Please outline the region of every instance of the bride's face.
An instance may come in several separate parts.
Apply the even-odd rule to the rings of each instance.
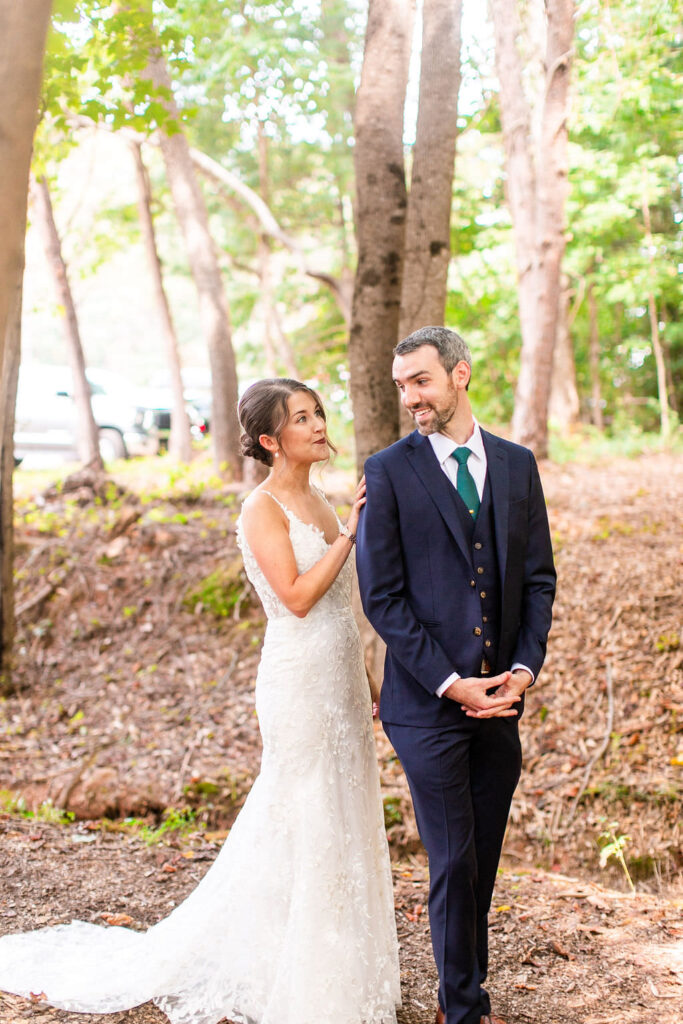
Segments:
[[[326,424],[321,407],[308,392],[294,392],[288,399],[288,420],[280,435],[280,451],[289,462],[311,463],[329,458],[330,453],[326,433]]]

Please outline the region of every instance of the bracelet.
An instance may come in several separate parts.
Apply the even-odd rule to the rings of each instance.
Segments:
[[[353,544],[356,538],[356,534],[351,532],[347,526],[343,524],[340,524],[339,529],[339,533],[345,537]]]

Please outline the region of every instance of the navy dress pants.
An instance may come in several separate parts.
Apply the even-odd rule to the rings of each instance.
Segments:
[[[439,976],[439,1002],[446,1015],[446,1024],[478,1024],[481,1016],[490,1013],[490,1001],[484,986],[488,965],[488,916],[510,805],[522,766],[517,718],[470,719],[463,714],[461,721],[449,727],[430,728],[383,723],[384,729],[406,773],[414,805],[418,828],[429,859],[430,884],[429,909],[432,944]]]

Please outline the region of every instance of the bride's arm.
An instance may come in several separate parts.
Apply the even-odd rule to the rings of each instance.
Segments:
[[[277,596],[294,615],[303,618],[331,586],[346,561],[353,545],[353,540],[340,533],[329,547],[326,554],[310,569],[299,575],[289,534],[289,522],[284,512],[267,494],[257,491],[245,502],[242,513],[242,528],[249,547],[268,582]],[[360,484],[347,524],[349,531],[355,535],[359,511],[365,501],[364,486]]]

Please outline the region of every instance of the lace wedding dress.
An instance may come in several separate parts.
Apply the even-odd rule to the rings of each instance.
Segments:
[[[174,1024],[215,1024],[224,1017],[241,1024],[393,1024],[400,999],[398,961],[390,868],[382,812],[368,689],[359,637],[350,606],[352,568],[348,561],[333,585],[303,620],[285,609],[265,580],[237,524],[247,573],[263,602],[268,622],[256,686],[256,705],[263,742],[262,769],[216,861],[191,895],[165,918],[144,933],[118,927],[107,928],[78,921],[0,939],[0,988],[17,994],[44,993],[49,1004],[74,1011],[106,1014],[153,1000]],[[321,532],[286,509],[298,570],[304,572],[323,556],[328,546]]]

